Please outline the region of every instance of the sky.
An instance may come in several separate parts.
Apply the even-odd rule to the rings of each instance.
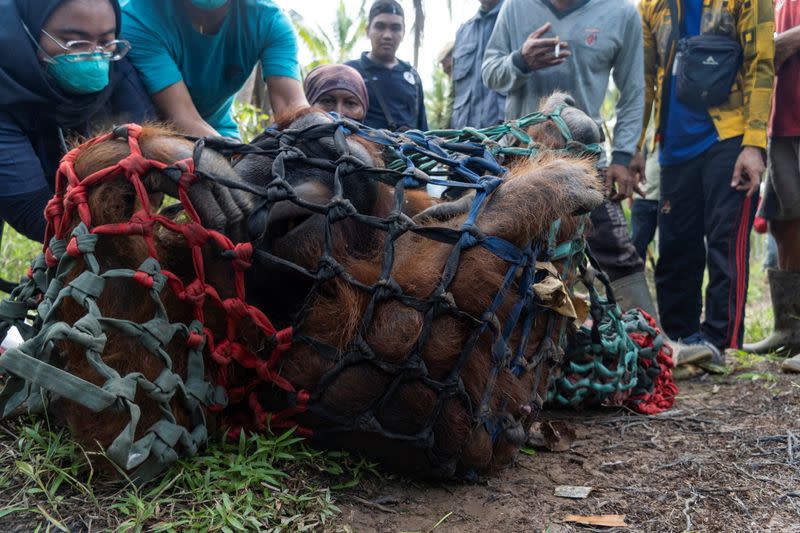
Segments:
[[[448,9],[446,0],[425,0],[426,22],[420,54],[418,71],[425,85],[431,79],[437,57],[444,46],[455,38],[455,33],[459,26],[477,12],[480,4],[478,0],[451,0],[452,8],[452,18]],[[293,9],[302,15],[308,24],[313,27],[319,26],[331,33],[338,0],[273,0],[285,10]],[[406,17],[406,35],[398,51],[398,58],[411,62],[413,58],[413,36],[411,29],[414,20],[412,0],[399,0],[404,9]],[[313,57],[300,41],[300,64],[308,64]],[[345,5],[355,16],[362,0],[345,0]],[[365,35],[356,47],[358,56],[361,51],[369,50],[369,42]],[[371,0],[367,0],[366,9],[371,4]]]

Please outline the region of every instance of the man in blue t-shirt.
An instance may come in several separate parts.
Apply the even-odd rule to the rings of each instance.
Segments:
[[[680,0],[671,9],[667,0],[639,0],[645,47],[646,108],[655,103],[661,171],[659,214],[659,256],[655,277],[659,307],[663,329],[670,337],[710,348],[717,363],[724,363],[724,349],[742,347],[748,278],[749,238],[758,199],[758,186],[764,167],[764,150],[773,74],[773,23],[772,2],[765,0],[730,0],[726,1]],[[684,103],[678,97],[675,65],[688,64],[678,53],[677,39],[671,38],[674,22],[679,38],[707,36],[725,37],[741,46],[742,54],[735,83],[719,89],[727,91],[726,101],[705,108]],[[708,270],[708,283],[703,302],[702,287],[706,266]],[[631,164],[639,172],[643,163],[638,155]],[[702,62],[709,65],[719,65],[712,54]]]
[[[363,52],[360,59],[348,61],[346,64],[358,70],[365,82],[368,90],[369,108],[363,123],[371,127],[403,131],[409,129],[427,130],[428,126],[424,101],[424,94],[420,78],[416,70],[408,63],[397,58],[396,53],[403,38],[405,29],[403,8],[394,0],[378,0],[371,6],[368,16],[367,34],[370,39],[372,47],[371,52]]]
[[[260,60],[263,75],[268,87],[273,115],[278,116],[308,105],[300,84],[296,39],[288,18],[271,0],[123,0],[122,35],[131,42],[130,60],[140,73],[143,81],[162,117],[170,121],[183,133],[201,136],[207,135],[240,136],[231,112],[234,96],[242,87],[255,66]]]

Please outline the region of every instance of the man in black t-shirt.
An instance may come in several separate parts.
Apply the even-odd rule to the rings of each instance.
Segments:
[[[364,123],[370,127],[397,130],[417,129],[424,130],[428,129],[422,84],[417,71],[408,63],[397,58],[396,53],[403,38],[405,29],[403,8],[394,0],[377,0],[369,10],[367,33],[372,45],[371,51],[362,53],[361,58],[345,63],[360,72],[367,86],[369,98],[369,107]]]

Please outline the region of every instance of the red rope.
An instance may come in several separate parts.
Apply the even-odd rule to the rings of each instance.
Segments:
[[[658,353],[655,362],[660,367],[660,371],[654,379],[652,392],[633,395],[626,400],[626,404],[636,412],[649,415],[657,414],[671,408],[678,393],[678,388],[674,381],[672,373],[673,364],[672,357],[672,349],[668,344],[664,343]],[[639,332],[629,333],[629,337],[641,348],[653,347],[654,335]],[[651,327],[655,329],[657,336],[661,333],[654,318],[640,309],[641,314],[645,317]],[[640,357],[639,364],[646,368],[654,364],[652,360]]]
[[[222,339],[204,326],[207,339],[206,353],[219,367],[213,378],[217,385],[225,388],[229,403],[228,415],[224,424],[231,428],[229,435],[236,438],[241,431],[297,427],[292,417],[307,410],[309,395],[307,391],[297,390],[277,372],[278,365],[292,341],[292,328],[277,330],[262,311],[246,303],[244,273],[251,266],[253,250],[251,243],[233,243],[225,235],[204,227],[188,196],[187,190],[198,178],[192,158],[180,160],[170,165],[143,157],[139,141],[143,128],[129,123],[126,127],[130,154],[112,166],[97,171],[81,180],[75,170],[75,162],[81,153],[91,146],[112,139],[112,133],[92,139],[72,150],[62,160],[56,176],[56,192],[44,211],[47,221],[45,253],[48,266],[56,266],[57,262],[47,245],[52,237],[64,240],[76,214],[92,234],[142,237],[145,242],[150,256],[159,260],[153,236],[158,227],[181,234],[191,249],[195,278],[187,284],[167,269],[161,272],[167,277],[169,289],[182,301],[192,305],[194,317],[204,324],[204,305],[213,305],[225,314],[226,324]],[[92,187],[120,175],[125,176],[134,189],[142,207],[128,222],[93,226],[88,198]],[[182,170],[178,185],[178,196],[190,222],[180,223],[153,212],[142,177],[154,170],[163,170],[170,166]],[[221,249],[232,253],[231,266],[233,270],[235,297],[222,299],[215,287],[206,282],[202,248],[209,241]],[[237,332],[248,319],[267,338],[273,340],[273,347],[266,357],[249,349],[239,341]],[[262,405],[257,395],[262,384],[276,387],[294,399],[289,408],[272,413]],[[250,370],[244,383],[232,383],[234,365]],[[142,272],[137,272],[132,278],[144,287],[152,287],[154,279]],[[187,346],[197,348],[202,342],[202,337],[192,332],[187,339]],[[67,253],[75,258],[81,255],[74,238],[67,244]],[[310,429],[298,427],[297,434],[304,436],[312,435]],[[211,412],[220,412],[223,406],[216,405],[208,407]]]

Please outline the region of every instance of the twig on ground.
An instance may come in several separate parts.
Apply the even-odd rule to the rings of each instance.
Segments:
[[[736,494],[732,494],[732,498],[733,500],[737,505],[748,517],[752,519],[752,514],[751,514],[749,509]]]
[[[713,488],[693,487],[693,492],[710,493],[725,493],[748,492],[758,490],[756,487],[719,487]]]
[[[656,469],[656,471],[661,470],[688,463],[692,463],[696,462],[697,458],[698,457],[692,456],[688,457],[682,457],[675,461],[665,464],[660,465]]]
[[[368,507],[376,509],[386,513],[397,514],[399,512],[386,506],[360,497],[355,495],[350,496],[355,500],[364,505]]]
[[[685,531],[692,531],[692,521],[689,512],[691,506],[698,500],[699,496],[695,491],[691,497],[685,500],[684,504],[683,513],[686,520],[686,524]]]

